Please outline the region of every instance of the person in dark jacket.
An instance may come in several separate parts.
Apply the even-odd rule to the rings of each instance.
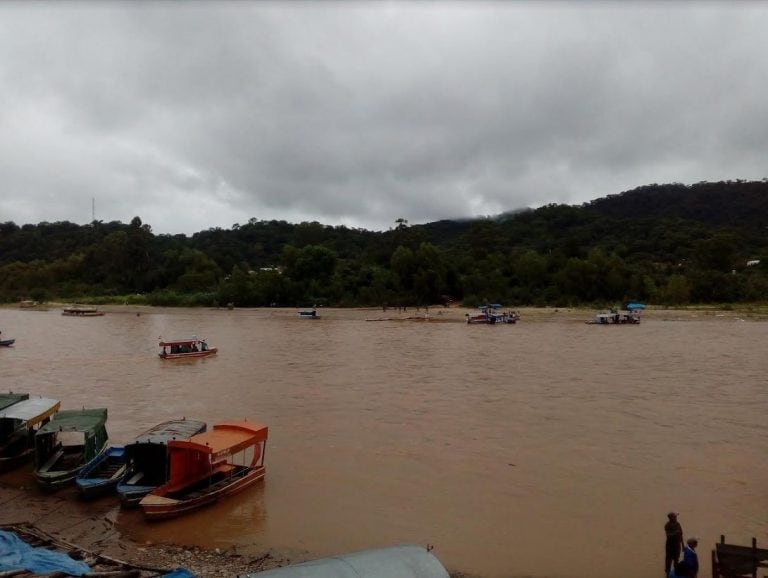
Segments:
[[[664,526],[666,538],[665,547],[665,562],[664,571],[665,575],[669,572],[671,567],[678,562],[683,544],[683,531],[681,526],[677,519],[677,513],[671,511],[668,515],[668,521]]]

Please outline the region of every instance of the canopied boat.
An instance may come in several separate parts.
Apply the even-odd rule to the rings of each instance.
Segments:
[[[0,394],[0,410],[10,406],[23,400],[29,399],[29,393],[16,393],[11,392],[7,393]]]
[[[108,438],[106,429],[107,409],[61,410],[35,434],[35,476],[39,484],[46,489],[57,489],[73,481],[83,466],[106,449]]]
[[[519,319],[519,314],[514,311],[500,311],[502,304],[488,304],[479,307],[480,311],[479,313],[472,315],[468,313],[465,316],[468,324],[515,324]]]
[[[625,324],[640,324],[640,309],[624,310],[612,309],[608,312],[603,312],[597,313],[593,319],[586,322],[588,324],[604,325]]]
[[[0,472],[6,471],[16,467],[30,460],[34,453],[34,438],[36,431],[46,424],[59,409],[60,401],[53,399],[40,397],[21,400],[0,410]]]
[[[193,436],[187,441],[169,441],[168,446],[170,457],[170,473],[168,482],[143,498],[140,505],[148,519],[159,519],[177,516],[243,490],[257,482],[265,475],[264,456],[268,430],[266,426],[244,421],[240,422],[225,422],[214,425],[212,430]]]
[[[63,307],[62,315],[69,316],[82,317],[86,317],[103,316],[105,313],[99,310],[95,307],[77,306],[69,306],[64,308]]]
[[[206,357],[217,353],[218,347],[210,347],[205,340],[193,337],[186,339],[167,341],[161,340],[159,344],[161,348],[159,355],[160,359],[180,359],[189,358]]]
[[[117,491],[124,507],[136,507],[143,497],[168,481],[170,459],[169,454],[168,443],[175,440],[186,440],[195,435],[206,431],[206,426],[205,422],[194,420],[181,419],[167,421],[157,425],[143,433],[125,447],[127,466],[124,476],[117,486]]]

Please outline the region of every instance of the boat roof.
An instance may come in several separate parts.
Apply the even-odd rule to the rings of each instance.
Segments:
[[[6,394],[0,394],[0,409],[3,409],[19,402],[20,401],[25,400],[29,398],[29,394],[25,393],[19,394],[15,394],[10,392]]]
[[[205,339],[200,339],[196,337],[189,338],[176,340],[164,341],[161,340],[159,344],[161,347],[164,346],[185,345],[189,345],[205,341]]]
[[[56,413],[60,406],[60,401],[55,399],[38,397],[21,401],[0,411],[0,420],[4,419],[21,420],[27,423],[28,427],[34,425]]]
[[[171,440],[180,439],[187,439],[206,430],[206,423],[202,421],[183,418],[185,419],[171,420],[159,424],[151,428],[138,436],[128,445],[139,444],[165,444]]]
[[[67,410],[63,410],[57,413],[52,420],[42,427],[37,433],[37,435],[62,431],[76,431],[83,432],[96,430],[99,427],[104,425],[107,419],[107,408],[99,408],[97,409]]]
[[[214,425],[212,430],[193,436],[186,441],[172,441],[168,443],[169,448],[199,452],[212,455],[213,458],[238,452],[260,441],[265,441],[269,435],[267,426],[243,420],[235,422],[222,422]]]

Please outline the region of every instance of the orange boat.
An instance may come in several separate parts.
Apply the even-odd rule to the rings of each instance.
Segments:
[[[159,345],[162,349],[159,354],[160,359],[180,359],[189,358],[206,357],[217,353],[218,348],[209,346],[205,340],[192,337],[193,338],[170,341],[160,341]]]
[[[268,430],[266,426],[246,421],[236,422],[225,422],[214,425],[212,430],[190,437],[187,441],[177,440],[167,442],[170,461],[169,481],[141,499],[140,505],[148,519],[162,519],[180,515],[246,489],[265,476],[264,456]]]

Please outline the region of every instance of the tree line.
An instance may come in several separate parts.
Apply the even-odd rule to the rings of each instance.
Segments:
[[[389,230],[380,232],[309,222],[295,224],[254,219],[227,229],[213,228],[190,235],[157,235],[137,216],[129,223],[95,221],[85,226],[67,222],[28,224],[0,223],[0,302],[13,302],[25,299],[113,301],[165,305],[305,306],[316,305],[340,306],[429,305],[459,302],[472,306],[487,302],[541,306],[608,305],[632,299],[661,304],[757,302],[768,300],[768,181],[649,185],[578,206],[552,205],[492,217],[411,225],[399,218]]]

